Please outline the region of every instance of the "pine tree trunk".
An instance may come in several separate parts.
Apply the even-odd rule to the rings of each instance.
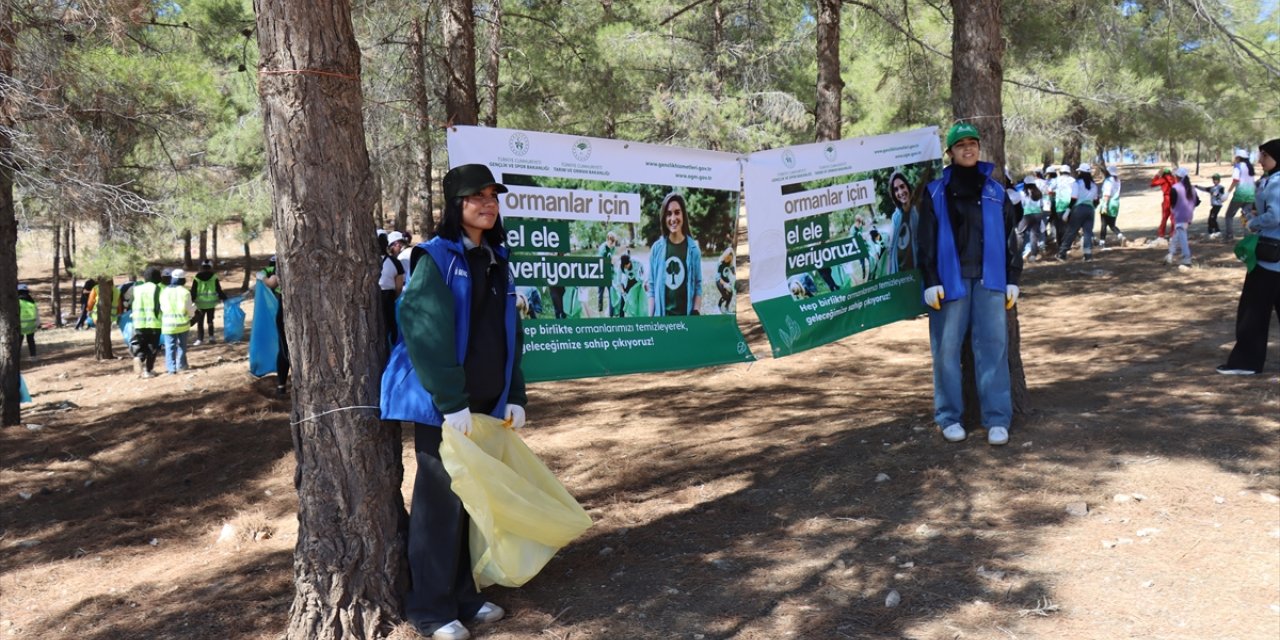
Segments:
[[[292,424],[297,469],[295,480],[299,498],[298,541],[295,551],[295,594],[286,636],[291,639],[383,638],[399,620],[404,557],[400,431],[379,422],[377,412],[363,408],[378,405],[381,369],[386,353],[374,270],[333,266],[377,264],[372,212],[376,195],[364,138],[359,53],[346,0],[256,0],[261,72],[260,91],[279,271],[285,293],[283,309],[294,374]]]
[[[211,258],[216,269],[218,265],[218,224],[211,225]]]
[[[446,74],[445,103],[447,122],[452,125],[475,125],[478,121],[478,108],[475,76],[476,70],[473,0],[444,0],[442,10],[442,32],[445,55],[441,59]]]
[[[66,243],[67,250],[64,256],[64,269],[68,277],[73,276],[72,270],[74,267],[74,256],[76,249],[76,244],[75,221],[69,221],[66,236]]]
[[[61,308],[61,282],[60,263],[62,247],[61,241],[62,233],[62,221],[55,221],[53,233],[53,258],[51,283],[52,291],[51,308],[54,326],[59,327],[64,326]]]
[[[408,179],[402,181],[397,196],[397,207],[395,221],[395,229],[402,232],[408,228],[408,198],[410,186]]]
[[[252,264],[250,248],[250,244],[246,241],[243,245],[244,261],[244,277],[242,282],[241,289],[248,290],[251,281],[252,269]]]
[[[114,296],[112,292],[114,283],[112,274],[97,274],[95,279],[98,283],[98,295],[96,307],[89,312],[94,313],[95,329],[95,359],[100,361],[114,359],[113,348],[111,341],[111,315],[110,311]],[[110,217],[104,212],[99,212],[99,237],[101,243],[112,237]]]
[[[433,203],[432,162],[432,143],[429,112],[429,94],[427,90],[426,63],[423,28],[420,18],[413,21],[410,45],[410,60],[413,67],[411,75],[412,91],[417,123],[415,141],[417,175],[415,180],[418,197],[422,207],[422,214],[418,226],[419,235],[424,239],[428,239],[434,234],[435,226]]]
[[[839,0],[821,0],[817,26],[817,60],[818,66],[816,116],[816,136],[818,141],[837,140],[841,138],[841,100],[844,83],[841,76],[839,50],[841,10]]]
[[[957,121],[970,121],[980,130],[982,156],[995,165],[994,178],[1003,183],[1005,158],[1002,106],[1003,55],[1004,47],[1001,31],[1002,0],[952,0],[954,18],[952,51],[953,63],[951,82],[953,114]],[[1020,329],[1015,306],[1007,315],[1008,348],[1012,399],[1015,418],[1024,417],[1030,409],[1030,401],[1020,351]],[[966,414],[978,406],[977,397],[968,381],[975,376],[970,356],[963,364]]]
[[[182,233],[183,249],[183,269],[190,271],[193,267],[192,258],[192,235],[189,230]]]
[[[198,252],[199,260],[203,261],[207,259],[208,253],[208,235],[207,228],[203,228],[200,232],[198,238]]]
[[[20,330],[17,292],[18,276],[16,243],[17,239],[17,226],[13,184],[12,156],[13,142],[11,135],[15,123],[12,113],[15,106],[10,103],[7,91],[0,91],[0,394],[3,406],[0,415],[0,426],[12,426],[20,423],[19,387]],[[14,71],[13,57],[15,37],[12,2],[0,2],[0,76],[11,77]]]
[[[490,5],[488,32],[486,76],[486,103],[484,123],[489,127],[497,127],[498,117],[498,101],[502,22],[502,5],[500,0],[491,0]]]

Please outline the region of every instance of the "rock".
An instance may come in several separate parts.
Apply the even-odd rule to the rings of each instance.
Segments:
[[[1259,495],[1262,500],[1268,503],[1273,504],[1280,504],[1280,497],[1273,494],[1265,493],[1260,493]]]
[[[998,570],[986,570],[985,566],[981,566],[975,571],[979,576],[986,579],[998,581],[1003,580],[1006,574],[1004,571]]]
[[[1027,441],[1021,444],[1021,446],[1025,448],[1031,447],[1034,443],[1031,441]]]
[[[1129,495],[1136,501],[1144,501],[1148,499],[1144,494],[1138,493],[1133,493]]]
[[[929,538],[938,537],[939,532],[929,527],[928,524],[921,524],[916,528],[915,533],[922,537]]]
[[[20,491],[18,494],[22,500],[30,500],[34,494],[30,493],[31,492]]]
[[[44,425],[32,423],[28,423],[24,426],[30,431],[36,432],[42,430],[44,427]]]
[[[1069,515],[1080,517],[1086,516],[1089,512],[1087,503],[1083,502],[1073,502],[1066,505],[1066,510]]]
[[[1121,537],[1116,540],[1116,545],[1134,544],[1134,540],[1130,538]]]
[[[1132,501],[1132,496],[1128,494],[1115,494],[1113,498],[1113,502],[1118,503],[1127,503]]]
[[[1213,501],[1217,504],[1224,504],[1226,501],[1225,497],[1219,496],[1214,496]]]
[[[1153,587],[1155,583],[1154,582],[1153,580],[1149,580],[1143,583],[1142,582],[1142,587],[1145,588],[1149,588]]]
[[[236,539],[237,531],[236,527],[230,523],[225,523],[221,529],[217,539],[216,538],[216,543],[227,543],[232,542]]]
[[[898,591],[894,590],[890,590],[886,596],[885,601],[885,608],[893,608],[898,606],[901,602],[901,597]]]
[[[890,480],[890,476],[885,473],[881,472],[875,478],[875,483],[880,483],[885,482]]]
[[[1161,532],[1161,530],[1157,528],[1144,528],[1137,531],[1136,535],[1140,537],[1146,537],[1154,535]]]
[[[152,538],[149,542],[150,546],[158,546],[159,542],[158,538]]]
[[[913,561],[909,561],[899,565],[899,568],[907,569],[912,568],[916,565]]]
[[[28,540],[23,540],[16,543],[16,547],[22,549],[31,548],[39,545],[43,542],[38,539],[26,539]]]
[[[1116,547],[1116,542],[1111,540],[1101,540],[1101,544],[1104,549],[1110,549]]]

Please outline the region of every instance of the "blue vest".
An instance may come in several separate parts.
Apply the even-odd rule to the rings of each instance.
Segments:
[[[978,169],[986,178],[981,197],[981,204],[983,227],[983,273],[982,284],[985,288],[1005,294],[1007,281],[1006,244],[1003,203],[1006,197],[1005,190],[990,177],[995,165],[985,162],[978,162]],[[942,177],[930,183],[928,187],[937,223],[937,261],[938,275],[945,294],[944,303],[962,298],[968,294],[961,272],[958,252],[950,220],[946,191],[946,185],[950,182],[952,167],[948,166],[943,171]]]
[[[381,381],[381,405],[382,421],[408,421],[437,426],[443,425],[443,415],[419,380],[409,356],[402,332],[397,339]],[[465,360],[469,336],[471,308],[471,278],[463,244],[437,236],[430,241],[416,245],[427,251],[452,294],[454,301],[455,344],[457,362],[461,364]],[[517,318],[516,314],[514,280],[508,276],[505,316],[507,349],[504,388],[491,416],[503,420],[509,391],[516,352]],[[505,246],[492,247],[500,257],[507,260],[507,250]],[[396,309],[398,326],[405,326],[399,317],[400,307],[398,299]]]

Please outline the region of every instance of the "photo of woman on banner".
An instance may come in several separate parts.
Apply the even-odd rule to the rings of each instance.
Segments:
[[[916,249],[912,241],[915,236],[915,231],[918,227],[918,212],[911,204],[912,186],[901,171],[895,171],[891,176],[889,182],[890,195],[895,207],[891,215],[892,229],[887,243],[889,251],[886,274],[893,274],[902,269],[914,268],[916,261]]]
[[[702,296],[702,263],[700,246],[690,233],[688,209],[685,198],[678,193],[672,192],[665,197],[659,209],[661,236],[651,247],[649,268],[650,288],[650,316],[674,316],[699,315]]]

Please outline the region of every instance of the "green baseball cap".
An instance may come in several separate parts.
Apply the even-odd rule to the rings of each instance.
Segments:
[[[1172,174],[1172,169],[1167,167],[1162,169],[1161,174],[1164,175]]]
[[[958,122],[951,126],[946,135],[946,149],[949,149],[958,141],[968,138],[980,140],[980,136],[978,130],[973,124],[965,122]]]
[[[1211,177],[1215,180],[1220,180],[1221,178],[1221,174],[1217,173],[1213,173]]]

